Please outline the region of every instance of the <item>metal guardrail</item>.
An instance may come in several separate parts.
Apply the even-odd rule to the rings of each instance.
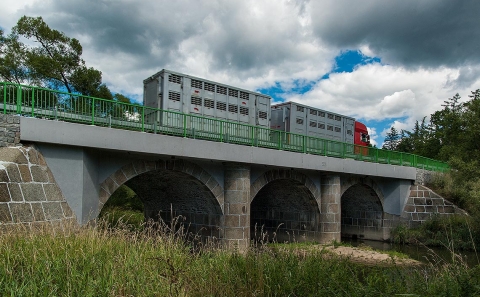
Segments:
[[[57,120],[123,129],[191,138],[259,147],[288,151],[371,162],[420,168],[433,171],[445,171],[449,169],[446,163],[412,154],[362,146],[276,130],[234,122],[230,122],[213,118],[187,114],[147,107],[141,105],[126,103],[48,89],[4,82],[0,82],[0,110],[5,114],[16,114],[24,116]]]

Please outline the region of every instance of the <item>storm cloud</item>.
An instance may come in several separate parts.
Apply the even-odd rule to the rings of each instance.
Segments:
[[[434,68],[442,66],[455,67],[480,63],[480,22],[478,16],[480,9],[480,1],[472,0],[407,0],[399,1],[365,0],[356,2],[341,0],[311,1],[311,10],[312,24],[315,35],[331,45],[341,48],[358,48],[365,45],[385,62],[399,64],[408,67],[430,67]]]
[[[4,0],[1,7],[7,11],[0,21],[0,27],[8,31],[22,15],[42,16],[49,26],[79,40],[84,49],[83,57],[87,64],[102,71],[104,81],[112,91],[124,93],[138,101],[142,99],[144,79],[164,68],[186,73],[252,90],[270,91],[275,101],[292,100],[354,117],[372,123],[389,121],[397,127],[407,127],[440,108],[444,100],[458,92],[465,100],[472,90],[480,88],[480,0],[410,0],[396,1],[374,0],[351,1],[347,0],[180,0],[176,1],[158,0],[135,1],[131,0]],[[361,62],[345,68],[335,64],[346,62],[337,58],[347,51],[356,52],[361,56]],[[370,131],[385,131],[386,127],[371,126]]]

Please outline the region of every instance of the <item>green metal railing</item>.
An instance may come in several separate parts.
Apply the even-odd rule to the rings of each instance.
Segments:
[[[230,122],[212,118],[147,107],[139,105],[114,101],[30,86],[1,82],[0,87],[0,93],[3,98],[0,102],[0,106],[4,114],[15,114],[32,117],[50,119],[152,133],[156,133],[235,144],[259,147],[340,158],[347,158],[362,161],[413,167],[434,171],[445,171],[449,168],[447,164],[439,161],[411,154],[356,145],[313,137],[234,122]]]

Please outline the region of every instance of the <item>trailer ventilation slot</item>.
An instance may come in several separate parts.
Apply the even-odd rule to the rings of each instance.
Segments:
[[[244,100],[249,100],[249,93],[240,91],[240,98]]]
[[[335,120],[337,121],[341,121],[341,117],[339,116],[335,116]]]
[[[333,131],[333,126],[329,125],[327,125],[327,130],[332,131]]]
[[[229,92],[228,93],[230,97],[237,97],[238,99],[238,91],[236,90],[229,89]]]
[[[323,112],[319,111],[318,114],[318,116],[323,117],[325,117],[325,112]]]
[[[318,124],[318,128],[321,129],[325,129],[325,124],[319,123]]]
[[[169,82],[180,84],[181,84],[181,76],[173,74],[170,74],[169,77]]]
[[[311,126],[309,127],[317,127],[317,123],[313,121],[310,121],[309,125]]]
[[[226,111],[226,103],[222,102],[216,102],[216,107],[219,111],[220,110]]]
[[[310,114],[313,115],[317,115],[317,111],[312,109],[310,109]]]
[[[212,108],[216,107],[214,105],[214,100],[208,99],[204,99],[204,106],[208,108]]]
[[[240,110],[240,114],[248,116],[249,112],[249,109],[245,107],[242,107],[241,105]]]
[[[217,93],[225,95],[227,95],[227,88],[222,86],[217,86]]]
[[[335,127],[335,132],[341,132],[341,128],[339,127]]]
[[[334,115],[333,114],[329,114],[327,115],[328,119],[334,119]]]
[[[304,107],[300,106],[297,106],[296,108],[298,112],[304,112]]]
[[[303,119],[297,118],[296,121],[296,123],[301,125],[301,123],[302,125],[304,121],[303,120]]]
[[[267,119],[267,112],[261,111],[259,111],[259,118],[262,119]]]
[[[168,95],[169,100],[176,101],[180,101],[180,93],[169,91],[169,97]]]
[[[210,92],[214,92],[215,90],[215,85],[210,83],[205,82],[205,90]]]
[[[347,130],[347,134],[349,135],[353,135],[352,130]]]
[[[196,105],[202,105],[202,98],[198,97],[191,97],[191,104]]]
[[[238,113],[238,106],[236,105],[229,104],[228,107],[229,112],[236,113]]]
[[[192,78],[191,83],[191,87],[199,89],[202,89],[202,81],[197,80],[193,80]]]

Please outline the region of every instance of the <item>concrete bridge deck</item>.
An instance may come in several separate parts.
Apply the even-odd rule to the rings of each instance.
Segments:
[[[151,154],[161,156],[173,156],[184,158],[263,165],[297,169],[318,170],[329,172],[341,173],[409,180],[416,180],[416,169],[411,167],[375,163],[292,152],[209,141],[116,129],[57,121],[43,120],[32,118],[22,118],[21,125],[21,140],[26,141],[82,147],[117,151],[130,152],[136,154]],[[44,131],[55,131],[50,133]]]

